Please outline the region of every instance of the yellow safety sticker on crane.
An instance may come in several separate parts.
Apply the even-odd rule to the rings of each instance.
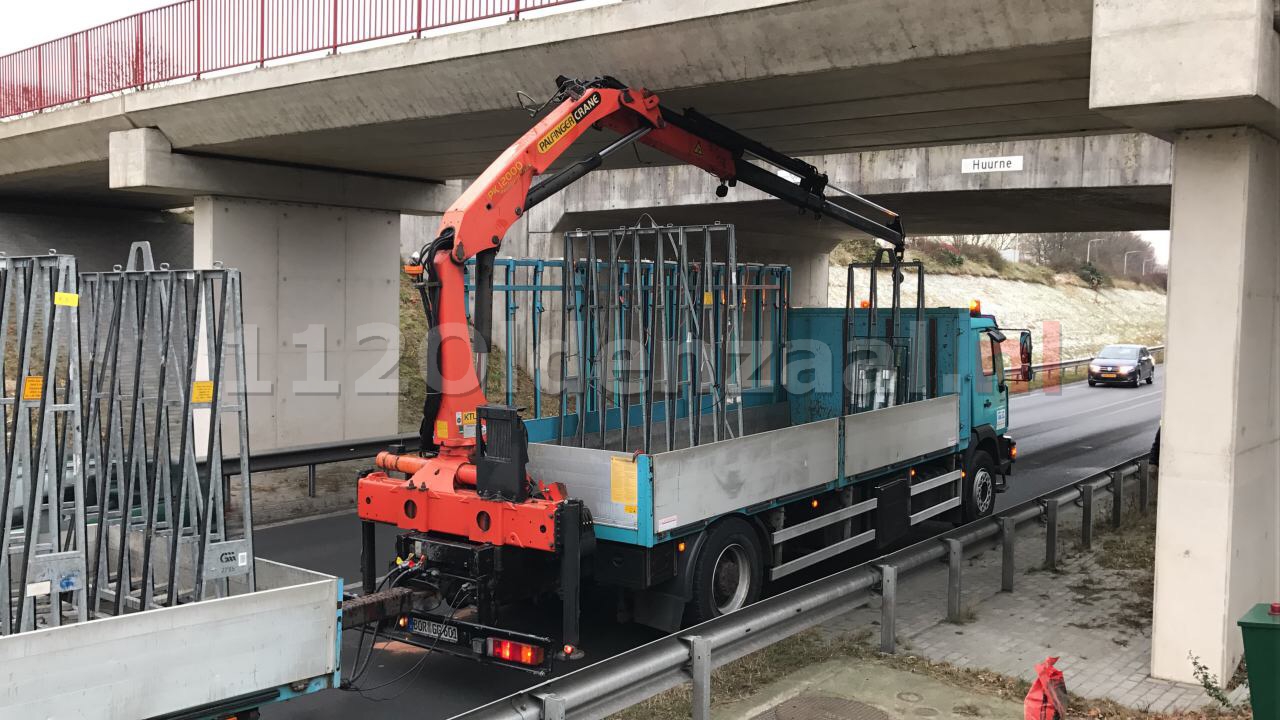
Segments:
[[[627,457],[612,457],[610,469],[610,498],[612,502],[633,508],[638,502],[637,480],[638,468],[637,464]],[[632,508],[629,512],[636,512]]]
[[[208,403],[212,402],[214,395],[214,383],[211,381],[193,381],[191,389],[191,403]]]
[[[43,376],[26,376],[23,381],[22,392],[22,399],[25,401],[36,401],[40,400],[43,394],[44,384],[44,380]]]
[[[449,436],[449,423],[444,420],[437,420],[436,423],[435,434],[437,439],[447,439]]]
[[[58,306],[77,307],[79,298],[78,294],[65,292],[55,292],[54,297],[54,304]]]

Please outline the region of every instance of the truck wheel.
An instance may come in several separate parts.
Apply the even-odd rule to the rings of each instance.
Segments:
[[[713,527],[701,548],[693,569],[692,599],[688,605],[687,618],[692,625],[736,610],[754,602],[760,597],[763,583],[763,555],[757,534],[747,521],[731,516]]]
[[[962,521],[967,522],[990,516],[994,510],[995,498],[995,484],[994,463],[987,451],[976,451],[973,456],[970,465],[966,470],[966,477],[963,487]]]

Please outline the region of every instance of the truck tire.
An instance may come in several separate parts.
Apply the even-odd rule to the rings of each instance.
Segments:
[[[686,619],[689,624],[696,624],[728,613],[755,602],[761,595],[764,577],[763,554],[759,537],[751,525],[741,518],[729,517],[712,527],[693,565],[692,598],[687,607]]]
[[[995,463],[986,451],[979,450],[974,453],[970,462],[963,485],[962,520],[966,523],[991,515],[994,509],[995,499]]]

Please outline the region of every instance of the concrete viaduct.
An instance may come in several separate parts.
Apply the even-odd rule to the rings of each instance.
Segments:
[[[951,0],[722,0],[623,0],[618,3],[109,98],[0,124],[0,195],[10,200],[141,208],[195,205],[195,263],[220,259],[246,269],[246,296],[269,299],[258,308],[260,377],[294,378],[305,360],[287,335],[302,316],[339,328],[322,339],[334,380],[366,372],[383,350],[353,335],[359,323],[395,323],[398,213],[439,213],[457,190],[445,181],[474,175],[530,122],[515,104],[516,90],[545,95],[555,75],[611,75],[652,88],[674,107],[692,106],[792,154],[866,159],[915,171],[865,173],[865,163],[836,161],[831,169],[848,184],[894,200],[922,218],[916,231],[1087,229],[1094,222],[1118,229],[1163,216],[1172,233],[1167,365],[1153,640],[1153,675],[1190,681],[1189,651],[1203,658],[1221,678],[1229,675],[1242,651],[1234,620],[1253,602],[1280,596],[1280,154],[1280,44],[1271,0]],[[1096,149],[1111,160],[1079,167],[1076,196],[1001,174],[991,187],[955,186],[931,170],[946,149],[905,150],[914,146],[1031,142],[1083,145],[1061,155],[1087,159],[1090,136],[1128,137],[1134,130],[1172,142],[1172,177],[1136,195],[1143,182],[1125,182],[1113,149]],[[632,217],[641,203],[660,203],[676,222],[697,203],[693,176],[676,169],[625,170],[661,161],[643,154],[620,158],[623,168],[572,191],[531,230],[552,229],[590,211],[590,221]],[[386,407],[385,400],[307,398],[280,398],[264,429],[281,445],[296,440],[275,428],[328,414],[330,438],[357,432]],[[609,183],[666,175],[689,197],[657,193],[608,202]],[[709,218],[754,223],[760,199],[740,192]],[[1035,206],[1046,225],[987,226],[974,218],[1018,218],[1010,209]],[[819,256],[833,239],[826,235],[812,246]]]

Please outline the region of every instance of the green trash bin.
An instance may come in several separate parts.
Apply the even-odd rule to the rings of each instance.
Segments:
[[[1253,715],[1257,720],[1280,718],[1280,603],[1267,604],[1261,603],[1256,605],[1238,621],[1243,638]]]

